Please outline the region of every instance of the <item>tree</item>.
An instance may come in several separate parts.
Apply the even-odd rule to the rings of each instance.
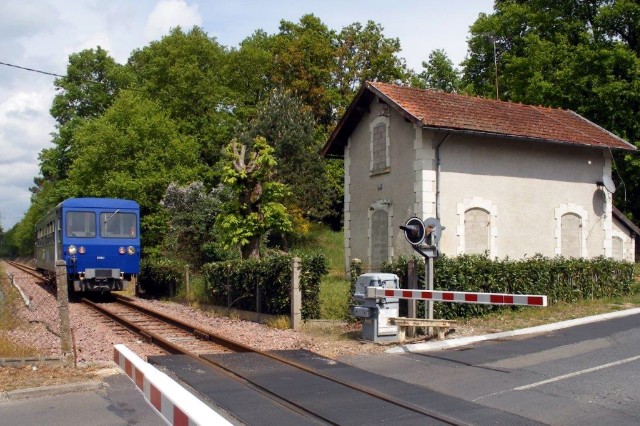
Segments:
[[[303,15],[298,24],[283,20],[280,24],[279,32],[274,38],[273,43],[274,73],[272,77],[276,86],[287,88],[302,99],[304,103],[311,107],[318,124],[326,126],[334,122],[335,87],[332,83],[332,76],[336,68],[336,59],[335,32],[331,30],[318,18],[311,14]]]
[[[167,211],[170,222],[170,227],[164,245],[167,250],[172,256],[176,256],[193,265],[197,268],[207,262],[221,260],[224,256],[218,246],[218,238],[214,229],[215,219],[221,210],[222,200],[230,198],[221,192],[225,189],[220,186],[209,192],[202,182],[193,182],[184,186],[173,183],[169,185],[161,204]]]
[[[382,26],[372,21],[368,21],[364,27],[361,23],[354,23],[343,28],[336,38],[337,52],[337,64],[335,72],[335,83],[339,94],[338,107],[343,110],[351,101],[354,94],[365,81],[404,82],[408,79],[409,73],[404,60],[397,56],[401,50],[400,40],[396,38],[388,38],[384,36]]]
[[[42,179],[35,179],[36,188],[40,187],[44,181],[56,181],[66,178],[75,150],[73,139],[74,129],[82,122],[87,119],[98,117],[111,106],[118,93],[132,84],[132,77],[124,67],[116,63],[105,50],[98,46],[95,50],[89,49],[70,55],[66,75],[56,79],[54,84],[58,93],[54,98],[50,112],[57,123],[56,131],[53,136],[54,147],[43,149],[39,156]]]
[[[428,61],[423,61],[422,64],[424,71],[418,75],[419,81],[418,85],[430,89],[451,93],[455,93],[460,90],[461,82],[461,74],[459,70],[454,67],[453,63],[448,57],[444,50],[438,49],[433,51],[429,54]]]
[[[256,137],[262,136],[273,149],[273,155],[277,163],[274,167],[274,179],[288,186],[291,192],[287,205],[291,208],[297,208],[305,218],[321,219],[327,215],[330,201],[325,178],[325,162],[320,153],[322,141],[316,138],[316,124],[309,107],[305,106],[301,100],[281,89],[273,91],[267,101],[260,104],[256,117],[240,137],[241,142],[249,146]]]
[[[263,137],[256,137],[249,152],[246,146],[233,140],[224,148],[224,162],[222,168],[222,182],[229,190],[231,197],[223,203],[220,214],[216,217],[216,226],[223,242],[227,248],[239,247],[242,259],[260,258],[260,240],[271,232],[288,232],[291,227],[291,221],[285,207],[281,202],[288,193],[285,185],[272,180],[276,163],[273,155],[273,149]]]
[[[209,37],[202,29],[195,27],[185,33],[179,27],[172,30],[170,34],[131,54],[128,65],[138,80],[139,85],[149,97],[157,102],[169,113],[169,117],[177,124],[179,132],[194,138],[199,147],[199,157],[203,163],[212,166],[219,160],[222,147],[230,139],[232,131],[238,123],[234,114],[237,102],[235,95],[227,86],[225,74],[227,50],[214,39]]]
[[[542,0],[530,1],[498,0],[493,14],[480,16],[472,26],[469,41],[469,55],[464,63],[464,80],[467,90],[478,95],[495,97],[496,90],[494,60],[497,60],[500,99],[570,109],[637,145],[640,140],[640,124],[637,119],[640,108],[640,60],[636,36],[640,17],[640,5],[627,1],[592,0],[583,2]],[[616,154],[617,170],[621,172],[620,183],[625,182],[627,194],[640,194],[640,164],[634,156]],[[617,191],[615,198],[617,206],[634,218],[640,218],[640,198],[624,196],[625,191]],[[494,42],[497,59],[494,55]]]
[[[194,138],[180,134],[176,125],[158,104],[140,95],[129,92],[121,94],[111,108],[98,118],[86,121],[75,133],[78,152],[70,169],[69,176],[65,183],[68,195],[79,196],[112,197],[134,199],[140,204],[143,221],[143,235],[146,244],[156,245],[162,238],[161,227],[152,233],[147,229],[155,220],[154,214],[159,213],[159,205],[169,184],[173,182],[184,184],[196,180],[202,173],[202,166],[198,159],[198,149]]]
[[[226,62],[225,77],[231,90],[235,93],[237,98],[235,112],[240,122],[248,120],[255,115],[257,105],[267,99],[270,92],[276,87],[273,80],[275,62],[274,53],[274,37],[259,29],[251,36],[242,41],[239,48],[230,50]]]

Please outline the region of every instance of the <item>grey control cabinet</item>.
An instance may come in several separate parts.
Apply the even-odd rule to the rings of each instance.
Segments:
[[[354,316],[362,319],[362,339],[375,342],[393,342],[397,341],[398,327],[389,323],[389,318],[397,318],[399,313],[398,298],[366,298],[366,287],[378,287],[390,289],[395,289],[399,288],[399,279],[397,275],[388,273],[367,273],[359,276],[356,282],[354,294],[354,300],[355,304],[352,308],[352,313]]]

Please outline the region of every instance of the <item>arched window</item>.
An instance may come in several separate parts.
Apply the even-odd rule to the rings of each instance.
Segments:
[[[572,203],[559,205],[555,210],[555,254],[567,257],[588,257],[586,232],[583,231],[588,228],[588,214],[586,209],[579,205]]]
[[[370,144],[371,157],[370,158],[370,172],[373,174],[378,174],[388,172],[390,163],[389,158],[389,118],[386,116],[379,116],[371,123],[370,128],[371,139]]]
[[[612,255],[613,259],[618,260],[624,260],[624,242],[622,238],[618,236],[613,236],[612,239]]]
[[[578,258],[582,256],[582,243],[581,218],[578,214],[572,213],[568,213],[561,216],[561,255],[567,257],[573,257]]]
[[[458,243],[457,254],[483,254],[486,252],[491,259],[498,257],[497,239],[498,235],[498,210],[497,205],[493,204],[490,200],[479,197],[465,199],[457,204],[457,208],[458,224],[456,228],[456,233],[458,237]]]
[[[388,261],[389,257],[389,238],[388,211],[381,209],[374,210],[371,216],[371,267],[377,269],[381,266],[383,262]]]
[[[488,211],[480,208],[473,208],[466,211],[464,217],[464,225],[465,231],[464,235],[465,241],[465,254],[482,254],[490,251],[490,215]]]

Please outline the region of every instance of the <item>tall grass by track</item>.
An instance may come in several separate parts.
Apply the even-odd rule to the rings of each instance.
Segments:
[[[295,244],[295,250],[305,253],[310,253],[320,251],[326,256],[328,262],[329,274],[323,278],[320,287],[320,313],[321,319],[336,320],[341,320],[345,318],[349,310],[350,282],[345,278],[344,259],[344,240],[342,231],[337,232],[318,224],[314,224],[307,237]]]
[[[16,316],[13,307],[20,302],[18,293],[12,285],[9,278],[6,274],[4,269],[0,264],[0,358],[15,358],[33,356],[37,355],[37,351],[33,348],[25,345],[19,345],[13,342],[8,332],[22,325]]]

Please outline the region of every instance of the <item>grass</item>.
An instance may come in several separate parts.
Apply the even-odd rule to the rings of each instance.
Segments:
[[[329,270],[329,274],[323,277],[320,287],[320,318],[330,320],[343,320],[349,309],[350,287],[349,280],[345,279],[344,258],[344,241],[343,232],[337,232],[319,224],[313,224],[308,237],[296,244],[296,249],[304,253],[308,253],[315,252],[319,250],[326,256]]]
[[[7,332],[22,325],[18,318],[14,315],[14,311],[11,307],[20,302],[18,293],[12,285],[3,268],[0,265],[0,358],[14,358],[36,356],[38,352],[33,348],[26,345],[19,345],[12,341]]]
[[[343,320],[349,308],[350,290],[350,285],[349,281],[343,278],[330,275],[324,277],[320,286],[320,319]]]
[[[640,294],[636,293],[625,297],[586,300],[570,303],[563,302],[554,304],[544,308],[521,308],[511,310],[507,309],[481,317],[461,321],[467,325],[492,331],[506,331],[563,321],[627,309],[640,307]]]

